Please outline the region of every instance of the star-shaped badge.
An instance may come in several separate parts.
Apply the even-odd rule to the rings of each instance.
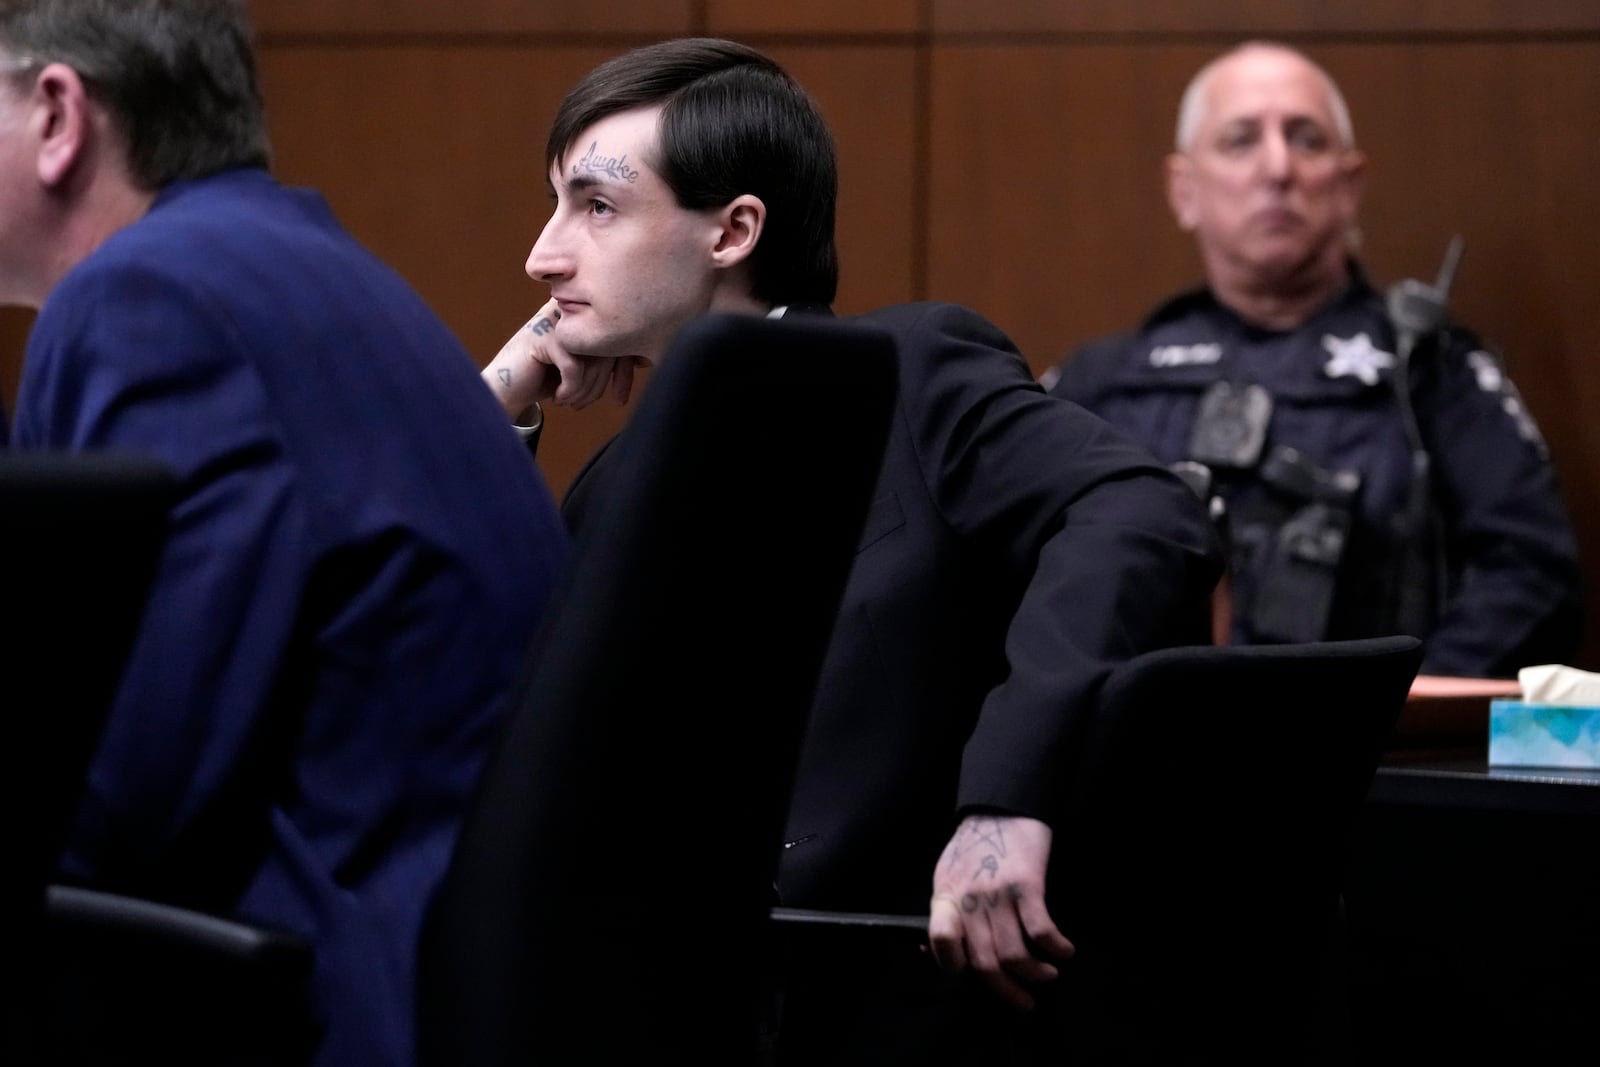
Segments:
[[[1396,356],[1374,346],[1369,336],[1364,331],[1348,339],[1339,338],[1332,335],[1323,335],[1322,346],[1331,354],[1323,372],[1330,378],[1352,376],[1369,386],[1378,384],[1381,371],[1392,369],[1396,363]]]

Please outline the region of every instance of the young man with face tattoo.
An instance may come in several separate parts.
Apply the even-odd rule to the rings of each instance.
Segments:
[[[953,304],[913,303],[858,316],[898,341],[899,390],[889,442],[802,746],[777,888],[785,906],[927,914],[932,948],[946,970],[975,974],[998,998],[974,989],[973,1012],[1032,1008],[1074,951],[1050,915],[1047,875],[1070,870],[1071,846],[1052,825],[1080,729],[1108,672],[1131,656],[1159,646],[1206,641],[1209,596],[1220,569],[1219,546],[1201,503],[1187,486],[1097,418],[1044,394],[1008,338],[976,313]],[[827,315],[836,290],[834,146],[825,122],[804,90],[766,55],[728,41],[684,38],[638,49],[598,67],[564,98],[548,139],[546,161],[554,211],[527,258],[526,271],[552,298],[483,373],[513,419],[540,400],[581,406],[611,390],[625,399],[636,365],[656,362],[683,324],[707,311],[772,316]],[[784,1045],[788,1062],[930,1062],[962,1054],[946,1023],[909,995],[918,978],[889,957],[796,971],[785,1000]],[[607,491],[608,447],[579,474],[563,508],[580,537],[585,514]],[[795,368],[796,388],[850,389],[851,372],[817,351],[814,365]],[[774,556],[805,550],[772,530]]]

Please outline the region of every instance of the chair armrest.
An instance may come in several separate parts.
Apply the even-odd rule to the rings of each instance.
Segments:
[[[46,891],[48,1004],[47,1045],[62,1063],[121,1063],[142,1060],[172,1064],[248,1063],[286,1067],[308,1064],[321,1033],[311,980],[314,951],[307,939],[285,931],[124,895],[56,884]]]
[[[47,912],[53,932],[113,941],[144,942],[186,955],[197,955],[286,976],[309,974],[312,961],[312,946],[298,935],[151,901],[78,887],[51,885],[47,892]]]
[[[921,932],[926,930],[928,921],[925,916],[878,913],[845,912],[784,907],[774,907],[770,912],[771,921],[779,924],[820,925],[845,928],[852,927],[895,928]]]
[[[850,966],[853,961],[886,952],[897,958],[922,958],[931,961],[926,917],[917,915],[853,912],[782,907],[773,907],[770,913],[768,932],[779,969]]]

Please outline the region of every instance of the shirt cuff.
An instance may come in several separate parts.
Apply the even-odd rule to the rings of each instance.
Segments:
[[[536,401],[532,406],[523,412],[519,418],[512,423],[512,427],[530,451],[536,448],[543,422],[542,408]]]

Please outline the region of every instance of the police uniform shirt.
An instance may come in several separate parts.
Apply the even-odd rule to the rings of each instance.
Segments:
[[[1419,342],[1409,366],[1409,396],[1428,469],[1426,531],[1408,530],[1406,516],[1416,459],[1398,389],[1395,335],[1380,297],[1353,264],[1348,290],[1296,331],[1270,331],[1246,323],[1203,288],[1183,294],[1158,307],[1138,331],[1087,344],[1064,362],[1051,392],[1089,407],[1170,464],[1204,453],[1228,508],[1236,569],[1233,641],[1274,640],[1254,627],[1261,576],[1264,548],[1292,515],[1305,515],[1305,495],[1263,483],[1268,458],[1297,457],[1299,477],[1327,486],[1358,486],[1345,502],[1335,490],[1310,529],[1347,522],[1329,609],[1313,636],[1337,638],[1410,630],[1429,639],[1425,672],[1508,676],[1526,664],[1566,661],[1576,647],[1582,620],[1576,545],[1544,441],[1498,359],[1470,332],[1453,325]],[[1429,616],[1399,621],[1396,583],[1408,545],[1422,545],[1420,569],[1438,590]],[[1248,385],[1260,386],[1261,404],[1244,398]],[[1218,381],[1234,386],[1219,399]]]

